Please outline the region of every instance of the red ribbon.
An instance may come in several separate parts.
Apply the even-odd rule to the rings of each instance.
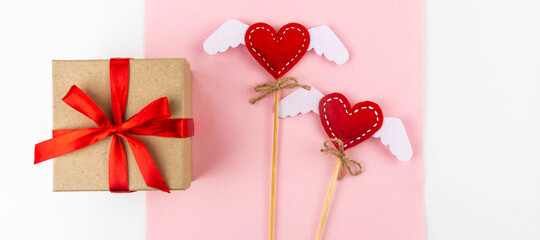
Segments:
[[[170,112],[167,97],[160,98],[147,105],[139,112],[124,122],[123,117],[126,109],[129,80],[129,59],[110,59],[110,68],[111,101],[113,114],[113,122],[111,122],[99,107],[77,86],[73,85],[62,100],[70,106],[94,121],[98,127],[94,128],[58,130],[53,130],[53,138],[42,142],[35,145],[35,164],[84,148],[112,135],[112,140],[109,155],[109,188],[111,192],[129,192],[126,157],[121,138],[125,139],[130,147],[147,186],[167,192],[170,192],[169,188],[159,171],[144,144],[132,135],[147,135],[163,137],[183,138],[194,136],[193,119],[170,119]]]

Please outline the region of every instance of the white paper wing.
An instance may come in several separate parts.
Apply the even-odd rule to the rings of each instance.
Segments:
[[[348,51],[343,44],[331,29],[326,25],[320,25],[322,26],[315,27],[308,30],[310,34],[310,44],[308,50],[314,49],[318,55],[324,55],[329,60],[334,62],[339,65],[344,64],[349,59],[349,55]]]
[[[311,90],[306,90],[302,88],[299,88],[287,96],[280,100],[279,105],[279,111],[278,115],[281,119],[289,116],[293,117],[300,113],[305,114],[312,111],[318,114],[319,101],[324,95],[319,91],[313,87],[311,87]]]
[[[391,153],[397,157],[401,161],[408,161],[411,159],[413,152],[407,134],[403,125],[402,121],[398,118],[385,117],[382,126],[372,137],[377,138],[381,138],[381,142],[385,145],[389,146]]]
[[[249,26],[237,20],[232,19],[227,21],[214,32],[204,41],[203,46],[206,53],[210,55],[214,55],[220,52],[224,52],[230,47],[234,48],[241,44],[245,44],[245,34]]]

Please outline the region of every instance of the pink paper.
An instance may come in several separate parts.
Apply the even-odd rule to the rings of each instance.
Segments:
[[[347,151],[348,156],[362,163],[365,171],[358,177],[347,176],[338,183],[329,212],[323,239],[377,239],[408,240],[425,239],[423,188],[422,88],[422,0],[398,1],[364,0],[330,1],[265,1],[243,0],[211,1],[146,0],[145,41],[147,58],[185,57],[190,61],[193,74],[193,115],[196,127],[193,142],[193,180],[190,190],[170,193],[152,192],[147,193],[147,239],[268,239],[272,137],[273,97],[268,97],[252,106],[247,100],[258,95],[252,90],[257,84],[271,80],[271,76],[253,59],[243,45],[211,57],[203,51],[202,42],[226,20],[234,18],[248,24],[263,21],[277,28],[295,20],[308,28],[326,24],[330,26],[350,52],[350,60],[341,67],[310,50],[286,76],[296,76],[303,84],[311,84],[324,93],[341,92],[353,103],[366,100],[377,102],[386,116],[401,118],[409,135],[414,154],[411,162],[399,162],[379,140],[373,138]],[[277,182],[276,239],[314,239],[331,179],[336,159],[320,152],[326,136],[317,116],[312,113],[280,120]]]

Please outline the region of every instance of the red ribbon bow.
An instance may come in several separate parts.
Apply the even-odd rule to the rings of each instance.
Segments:
[[[129,192],[126,157],[121,138],[127,140],[147,186],[167,192],[170,192],[169,188],[156,166],[144,144],[132,135],[149,135],[163,137],[183,138],[194,136],[193,119],[168,119],[171,117],[167,97],[160,98],[147,105],[139,112],[124,122],[123,117],[126,107],[129,82],[129,59],[110,59],[110,68],[111,101],[114,120],[112,123],[99,107],[77,86],[73,85],[62,100],[74,109],[80,112],[95,122],[99,128],[72,129],[62,130],[53,130],[53,138],[35,145],[35,164],[84,148],[112,135],[112,140],[109,155],[109,188],[111,192]]]

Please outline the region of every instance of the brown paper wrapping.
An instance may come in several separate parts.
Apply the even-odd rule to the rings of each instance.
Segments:
[[[124,120],[128,119],[148,104],[161,97],[168,97],[172,118],[191,118],[191,74],[189,63],[184,59],[131,59],[130,64],[130,77],[127,106]],[[64,61],[52,60],[53,80],[53,129],[74,129],[96,127],[93,121],[65,104],[62,99],[72,85],[76,85],[84,91],[100,108],[112,120],[112,114],[110,96],[109,69],[109,60],[82,60]],[[53,168],[53,191],[109,191],[108,174],[108,166],[111,137],[105,139],[87,147],[54,159]],[[191,138],[173,138],[133,135],[144,143],[160,172],[171,190],[186,190],[191,184]],[[122,139],[128,163],[128,174],[130,190],[136,191],[145,190],[156,190],[146,186],[132,153],[127,143]]]

